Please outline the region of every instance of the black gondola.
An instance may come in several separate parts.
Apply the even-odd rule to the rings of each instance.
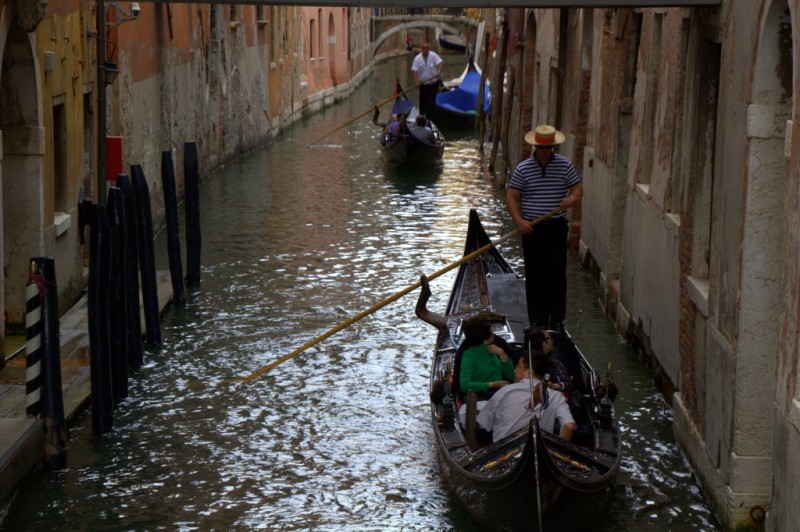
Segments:
[[[621,462],[621,441],[612,401],[615,396],[601,391],[615,388],[611,382],[599,383],[595,372],[566,331],[549,331],[561,358],[566,361],[576,387],[569,401],[578,428],[571,442],[563,440],[556,435],[539,429],[535,422],[499,441],[487,445],[476,442],[473,431],[474,410],[467,408],[465,425],[459,419],[460,398],[450,392],[463,320],[482,312],[493,318],[492,327],[495,335],[506,340],[512,348],[523,349],[524,328],[527,324],[525,280],[519,276],[491,243],[475,210],[470,213],[464,256],[477,255],[460,265],[445,315],[432,314],[425,306],[430,292],[423,289],[417,308],[417,316],[439,328],[435,349],[430,380],[432,424],[443,470],[466,504],[475,504],[476,495],[495,493],[506,500],[539,500],[542,514],[553,505],[565,488],[581,492],[599,492],[614,483]]]
[[[397,80],[395,92],[396,96],[391,113],[401,118],[397,134],[391,136],[381,131],[380,142],[381,156],[385,163],[394,165],[406,163],[423,166],[429,166],[437,164],[441,161],[445,145],[445,139],[436,125],[431,120],[422,120],[421,124],[417,119],[419,113],[418,108],[408,99]],[[379,111],[376,107],[373,119],[374,124],[384,127],[385,125],[378,122]]]
[[[440,49],[452,50],[450,51],[465,53],[467,48],[467,39],[463,36],[452,34],[447,34],[437,29],[436,36]]]

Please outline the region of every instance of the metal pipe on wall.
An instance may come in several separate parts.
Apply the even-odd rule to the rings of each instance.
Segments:
[[[100,76],[100,68],[105,56],[105,0],[96,0],[96,33],[99,38],[95,39],[96,47],[95,88],[97,92],[97,144],[96,203],[104,205],[106,202],[106,137],[107,133],[106,124],[107,115],[106,106],[106,87]]]

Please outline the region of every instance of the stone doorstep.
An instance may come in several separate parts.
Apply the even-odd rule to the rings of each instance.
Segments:
[[[44,443],[43,432],[43,420],[31,418],[0,418],[0,504],[8,501],[16,487],[26,478],[29,473],[41,463]]]

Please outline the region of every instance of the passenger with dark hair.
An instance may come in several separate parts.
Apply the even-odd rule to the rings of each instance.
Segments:
[[[568,392],[574,390],[574,384],[565,364],[557,358],[554,348],[554,340],[546,328],[540,327],[526,329],[526,344],[530,345],[530,349],[543,352],[546,356],[548,367],[545,372],[550,374],[549,388],[559,391]]]
[[[471,346],[463,353],[461,361],[459,382],[461,394],[466,394],[471,391],[476,393],[481,398],[487,398],[492,393],[513,381],[514,375],[514,365],[503,349],[494,344],[494,335],[489,322],[485,318],[477,317],[463,322],[464,342]]]

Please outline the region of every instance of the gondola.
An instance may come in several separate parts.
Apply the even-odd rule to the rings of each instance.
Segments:
[[[550,509],[565,491],[600,492],[614,483],[621,462],[621,440],[612,402],[614,395],[602,391],[615,389],[610,374],[601,382],[566,330],[549,330],[561,359],[565,360],[576,385],[569,402],[577,428],[571,443],[561,439],[556,435],[539,429],[534,419],[528,426],[499,441],[489,444],[476,442],[474,435],[474,406],[466,407],[466,422],[462,424],[459,414],[460,398],[451,393],[461,326],[464,320],[482,312],[490,319],[495,336],[504,338],[511,348],[523,350],[524,329],[527,324],[525,282],[491,243],[476,211],[471,210],[463,257],[477,254],[460,265],[445,314],[441,315],[428,311],[426,305],[430,292],[425,283],[417,305],[417,316],[438,328],[430,379],[430,411],[434,435],[443,471],[457,492],[468,505],[488,494],[509,504],[525,502],[527,508],[537,499],[542,513]]]
[[[444,89],[437,94],[433,118],[442,126],[448,125],[453,126],[467,126],[473,124],[478,114],[478,100],[481,83],[481,72],[470,58],[464,71],[459,78],[444,83]],[[490,113],[491,91],[488,83],[484,80],[484,89],[483,112],[486,117]]]
[[[465,53],[467,48],[467,43],[465,37],[453,34],[446,34],[440,30],[437,29],[436,36],[440,49],[452,50],[450,51]]]
[[[397,134],[392,136],[381,132],[379,144],[382,158],[385,163],[390,165],[407,164],[423,166],[432,166],[437,164],[442,160],[445,144],[444,137],[436,125],[430,120],[426,120],[420,125],[417,120],[419,113],[418,109],[408,98],[403,91],[398,80],[395,92],[396,97],[390,114],[401,117],[400,125]],[[385,124],[378,123],[379,111],[376,107],[372,122],[384,128]]]

